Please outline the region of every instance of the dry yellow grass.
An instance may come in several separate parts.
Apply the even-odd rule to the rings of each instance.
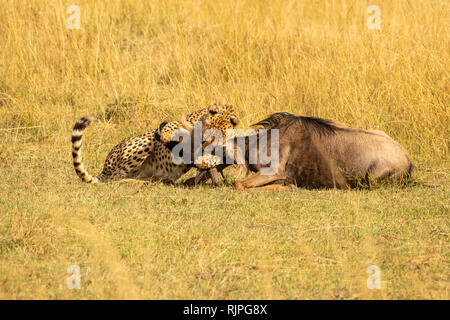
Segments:
[[[82,1],[1,0],[0,6],[0,168],[4,182],[0,186],[0,298],[380,298],[448,298],[448,247],[449,69],[449,3],[440,0],[352,1],[345,0],[291,1]],[[251,194],[234,192],[229,186],[191,190],[177,186],[126,184],[108,184],[92,188],[78,182],[71,166],[69,138],[73,122],[83,115],[93,115],[102,120],[88,129],[85,146],[85,163],[91,172],[99,171],[108,149],[125,137],[141,133],[162,122],[217,101],[235,105],[244,128],[273,112],[282,111],[329,118],[348,126],[383,129],[408,149],[418,169],[418,179],[439,184],[438,188],[381,189],[373,192],[353,191],[300,191],[296,193]],[[366,288],[366,267],[372,263],[381,266],[383,289],[372,291]],[[82,267],[82,290],[70,290],[65,287],[66,269],[72,263]],[[368,30],[366,8],[373,3],[381,8],[381,30]],[[81,8],[81,30],[66,29],[67,7],[74,4]],[[236,171],[227,172],[231,181]]]

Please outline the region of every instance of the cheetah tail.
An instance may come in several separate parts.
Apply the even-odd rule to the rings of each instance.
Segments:
[[[71,142],[72,140],[72,150],[73,164],[77,175],[85,182],[94,184],[99,182],[99,178],[91,175],[85,170],[82,159],[81,148],[82,142],[82,138],[84,131],[95,119],[94,117],[83,117],[75,123],[72,133]]]

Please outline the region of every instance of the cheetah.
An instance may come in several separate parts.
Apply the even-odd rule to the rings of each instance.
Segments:
[[[213,186],[217,186],[219,179],[218,173],[220,173],[225,182],[226,180],[223,171],[228,165],[222,162],[222,158],[213,154],[198,155],[196,150],[191,148],[191,155],[190,155],[193,167],[197,168],[197,177],[186,180],[185,185],[195,186],[200,182],[204,182],[211,178]],[[159,134],[155,135],[157,141],[162,144],[167,148],[172,151],[175,146],[179,143],[175,137],[178,128],[166,122],[159,125],[159,132],[164,132],[164,134]],[[213,130],[208,132],[213,134],[210,136],[203,134],[203,139],[206,141],[200,146],[202,149],[202,153],[207,150],[204,149],[211,144],[224,144],[230,136],[233,137],[236,132],[228,132],[224,133],[224,130],[217,131]],[[189,138],[190,136],[188,143],[195,144],[194,140],[193,129],[188,129],[186,133]],[[214,139],[216,134],[222,135],[223,139],[222,141],[215,142]],[[208,151],[215,153],[214,148]],[[235,128],[227,128],[231,130]]]
[[[212,128],[220,130],[223,136],[226,137],[226,130],[235,128],[240,123],[232,105],[213,104],[208,107],[194,112],[183,117],[181,121],[163,122],[160,127],[138,136],[126,139],[112,148],[106,158],[103,169],[99,175],[95,176],[90,175],[84,167],[81,154],[82,138],[85,129],[94,121],[94,117],[83,117],[75,123],[72,134],[72,150],[73,164],[77,175],[84,182],[94,184],[101,182],[114,181],[125,179],[135,179],[151,181],[163,181],[172,183],[194,166],[190,164],[175,164],[172,160],[171,150],[160,141],[160,128],[192,130],[195,122],[201,121],[204,129]]]

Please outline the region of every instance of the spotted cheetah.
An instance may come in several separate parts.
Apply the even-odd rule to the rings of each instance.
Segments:
[[[137,137],[127,138],[113,148],[109,153],[106,158],[102,172],[97,176],[93,176],[88,173],[84,167],[81,154],[82,138],[84,131],[91,123],[95,119],[92,117],[84,117],[76,122],[72,134],[72,151],[73,163],[76,173],[84,182],[96,184],[96,183],[131,178],[145,180],[161,180],[167,182],[173,182],[193,167],[191,164],[174,164],[172,160],[171,150],[159,140],[159,129],[155,129]],[[197,121],[202,121],[203,125],[203,130],[213,128],[220,130],[223,136],[226,137],[226,130],[235,128],[239,122],[238,118],[232,106],[227,105],[214,104],[210,106],[194,112],[184,117],[181,121],[164,122],[159,126],[172,129],[183,128],[188,130],[193,128],[193,124]]]

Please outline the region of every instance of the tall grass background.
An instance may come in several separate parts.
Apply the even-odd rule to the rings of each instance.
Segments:
[[[332,119],[341,124],[363,128],[376,128],[386,131],[409,150],[415,162],[425,166],[444,166],[448,164],[449,111],[449,2],[438,0],[355,1],[342,0],[322,1],[118,1],[2,0],[0,7],[0,128],[30,142],[63,142],[76,118],[86,115],[93,115],[113,126],[118,138],[141,133],[154,127],[163,120],[174,118],[217,101],[235,105],[244,128],[273,112],[283,111]],[[81,30],[67,29],[67,7],[74,4],[81,8]],[[367,28],[367,6],[377,4],[381,10],[381,30]]]

